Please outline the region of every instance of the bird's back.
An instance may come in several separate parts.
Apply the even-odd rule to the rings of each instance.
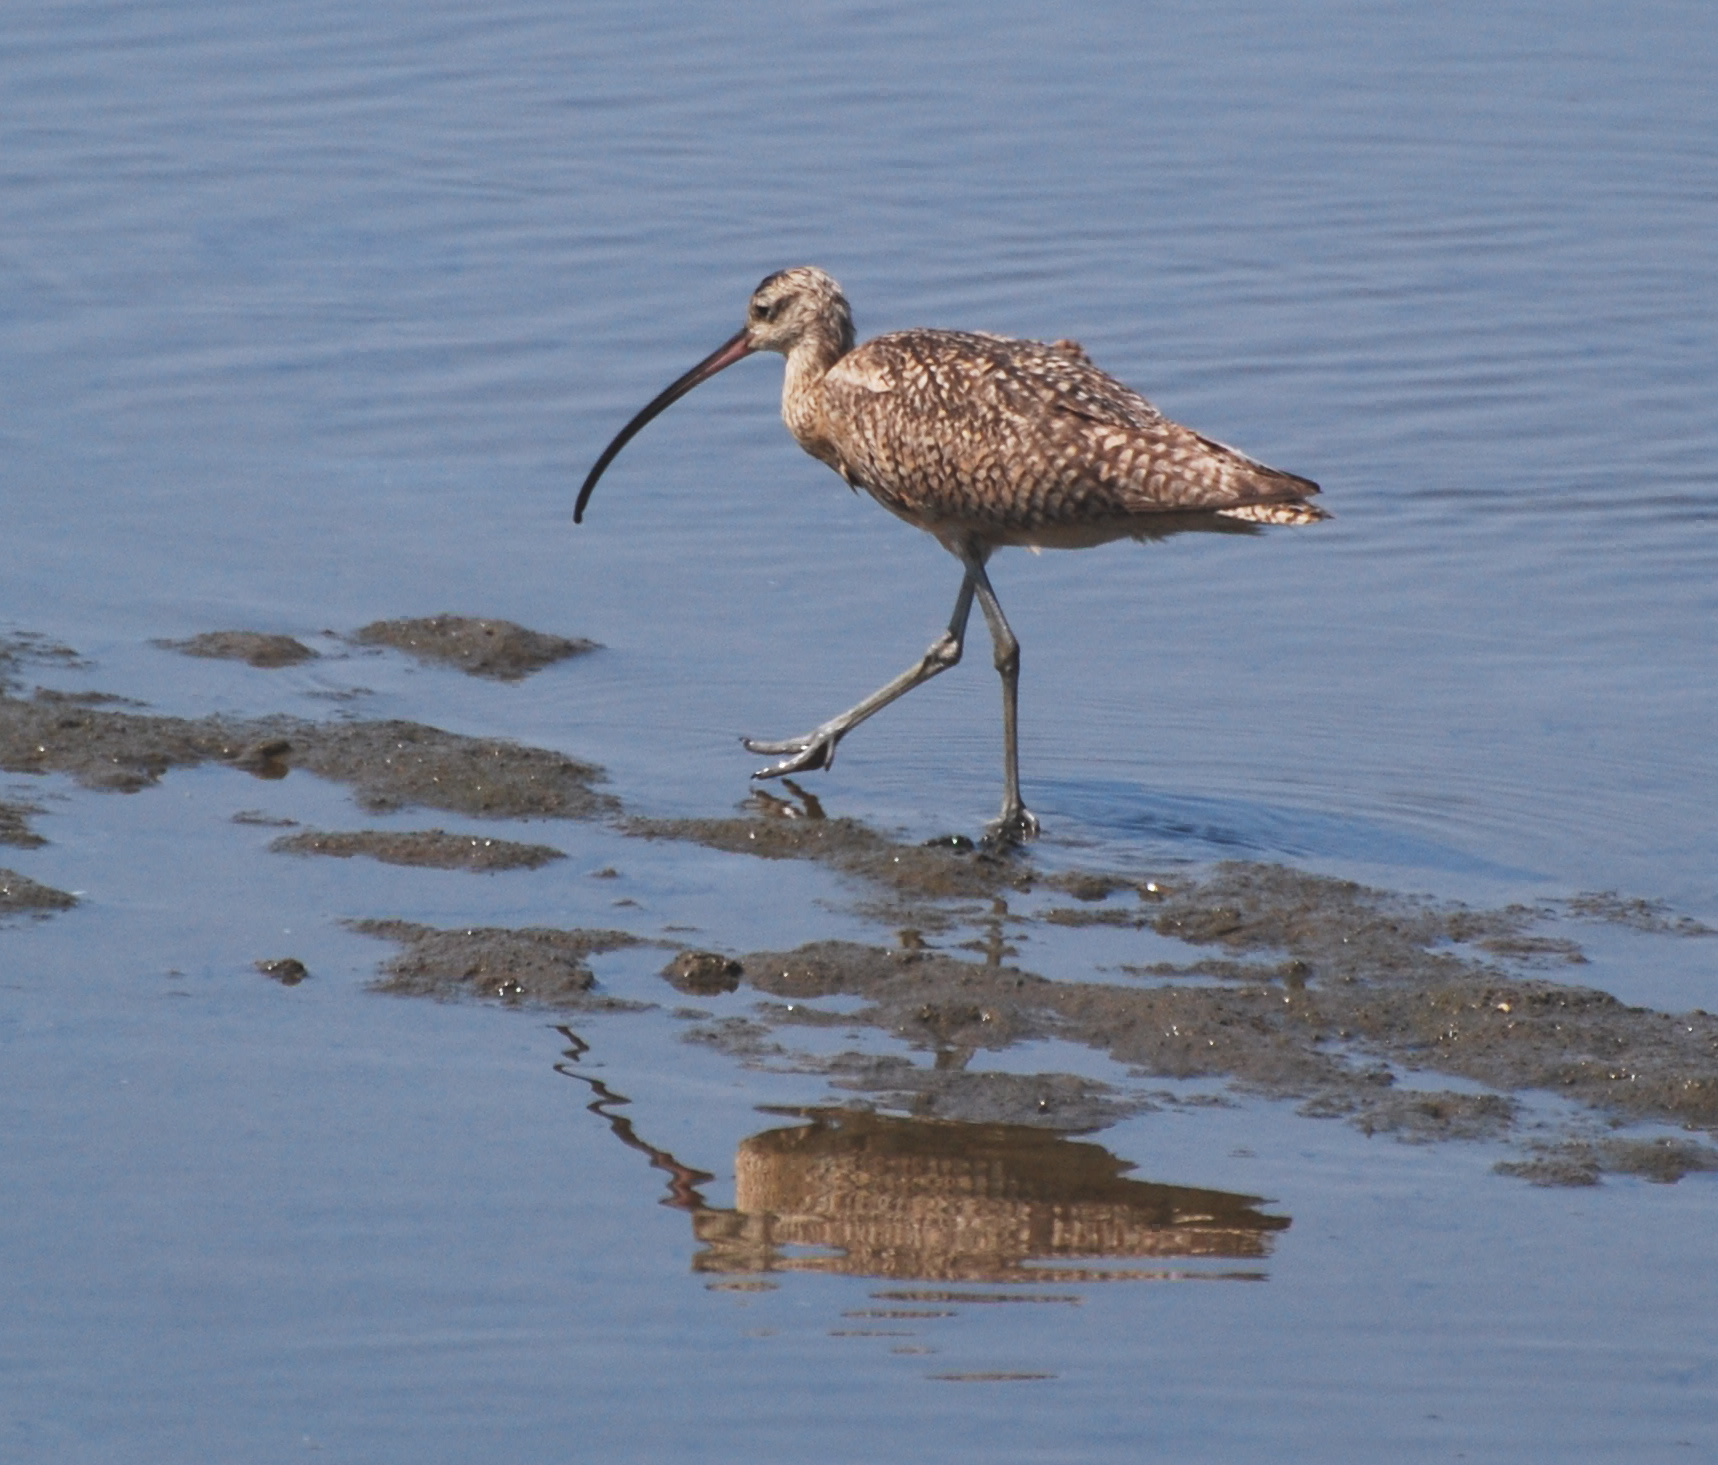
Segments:
[[[1092,364],[1075,342],[1044,343],[976,333],[916,329],[877,337],[840,357],[814,387],[815,401],[785,402],[789,423],[803,444],[898,515],[937,534],[971,534],[991,543],[1072,544],[1148,528],[1164,515],[1225,515],[1274,522],[1301,522],[1326,516],[1306,501],[1318,485],[1267,466],[1165,418],[1149,401]]]

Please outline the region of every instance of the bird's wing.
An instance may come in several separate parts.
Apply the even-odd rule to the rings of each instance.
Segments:
[[[1318,491],[1314,483],[1276,470],[1171,421],[1146,399],[1093,365],[1075,342],[1049,344],[974,333],[915,330],[877,338],[842,357],[825,376],[826,428],[848,476],[898,512],[922,522],[956,518],[1018,529],[1174,511],[1210,511],[1299,499]]]

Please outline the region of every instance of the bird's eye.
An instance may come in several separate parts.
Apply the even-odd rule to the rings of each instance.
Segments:
[[[789,297],[780,297],[770,305],[766,313],[769,320],[773,322],[779,319],[783,313],[788,303]]]

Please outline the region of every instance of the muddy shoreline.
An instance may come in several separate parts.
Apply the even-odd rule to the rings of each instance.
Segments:
[[[1145,1107],[1187,1101],[1149,1083],[1205,1079],[1407,1141],[1513,1140],[1520,1156],[1499,1167],[1538,1184],[1587,1184],[1610,1172],[1667,1180],[1718,1165],[1718,1151],[1700,1139],[1613,1134],[1618,1126],[1653,1124],[1718,1135],[1718,1017],[1655,1012],[1558,978],[1585,961],[1577,943],[1539,930],[1549,916],[1608,922],[1667,939],[1709,939],[1715,932],[1650,902],[1586,893],[1555,907],[1482,910],[1360,886],[1273,864],[1233,862],[1198,871],[1040,870],[1028,853],[987,851],[959,838],[907,844],[853,819],[825,819],[813,795],[761,795],[732,819],[640,819],[601,789],[602,769],[558,752],[401,721],[169,717],[121,706],[99,693],[20,695],[18,673],[28,665],[78,666],[76,653],[38,637],[15,637],[0,647],[0,770],[26,778],[61,773],[87,790],[125,794],[152,786],[174,769],[217,763],[263,780],[301,771],[348,787],[359,811],[449,811],[471,819],[599,821],[632,840],[684,843],[769,861],[808,860],[839,872],[858,911],[897,934],[893,943],[817,942],[789,951],[668,950],[663,998],[750,996],[744,1017],[679,1008],[688,1040],[718,1047],[741,1063],[824,1075],[839,1102],[933,1118],[1088,1132]],[[590,958],[662,940],[622,930],[485,927],[442,930],[379,914],[350,924],[397,947],[381,964],[380,991],[438,998],[473,997],[573,1011],[628,1009],[603,989]],[[438,827],[419,830],[296,830],[269,846],[283,856],[355,858],[496,875],[565,858],[558,846]],[[1008,928],[1100,926],[1183,942],[1187,961],[1123,963],[1119,979],[1009,965]],[[1047,1037],[1076,1043],[1125,1067],[1139,1085],[1106,1084],[1066,1074],[1019,1075],[969,1070],[976,1055]],[[441,617],[454,663],[496,653],[484,676],[590,648],[497,622]],[[279,639],[233,631],[178,648],[273,667],[304,661]],[[853,1050],[814,1057],[795,1036],[819,1025],[904,1043],[926,1062]],[[0,915],[67,912],[76,899],[11,871],[0,871]],[[43,807],[14,789],[0,807],[0,841],[24,852],[44,844]],[[1574,1101],[1589,1119],[1557,1128],[1530,1113],[1536,1094]],[[422,622],[410,626],[387,645],[428,635]],[[1485,1091],[1427,1086],[1451,1078]]]

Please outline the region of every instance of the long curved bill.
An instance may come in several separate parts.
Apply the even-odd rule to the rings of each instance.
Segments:
[[[655,417],[698,385],[753,352],[754,348],[747,343],[747,331],[743,329],[714,352],[672,383],[635,415],[607,446],[590,471],[580,490],[574,513],[575,523],[580,523],[587,504],[598,481],[608,466],[632,438]]]

